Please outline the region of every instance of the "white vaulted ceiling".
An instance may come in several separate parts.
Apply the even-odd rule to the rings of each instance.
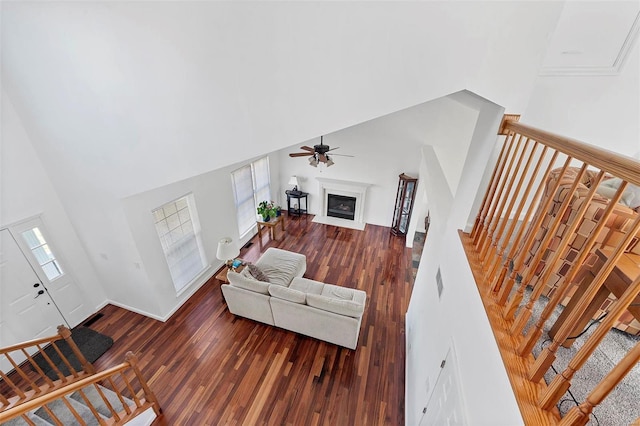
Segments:
[[[2,83],[61,197],[70,203],[99,192],[118,199],[301,142],[467,88],[513,111],[524,111],[541,64],[549,69],[610,64],[630,30],[635,2],[605,2],[611,14],[605,16],[600,9],[579,14],[575,9],[582,3],[542,2],[187,2],[2,2]],[[579,18],[580,29],[602,22],[609,31],[600,44],[569,31]],[[582,50],[584,55],[561,53]]]
[[[64,200],[74,203],[99,191],[106,196],[124,197],[291,145],[467,88],[515,111],[524,109],[547,44],[563,6],[555,2],[106,2],[49,2],[2,2],[2,82],[48,172]]]

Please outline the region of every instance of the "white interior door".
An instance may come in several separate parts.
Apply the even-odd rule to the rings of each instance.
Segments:
[[[2,229],[0,235],[0,348],[36,338],[50,336],[56,334],[58,325],[65,324],[65,320],[56,307],[42,283],[21,251],[10,233],[7,229]],[[6,372],[14,369],[3,356],[0,360],[0,369]],[[12,357],[17,363],[21,362],[26,358],[20,353],[13,353]]]
[[[428,403],[424,414],[420,422],[420,426],[444,426],[463,425],[467,424],[465,414],[466,410],[460,385],[456,358],[453,344],[448,352]]]
[[[38,217],[10,227],[10,232],[31,266],[71,328],[76,326],[92,314],[93,310],[86,302],[83,294],[69,270],[68,266],[62,257],[62,253],[58,250],[47,231],[42,220]]]

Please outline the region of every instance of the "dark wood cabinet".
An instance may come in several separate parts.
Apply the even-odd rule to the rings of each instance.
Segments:
[[[403,173],[399,175],[399,180],[393,218],[391,228],[391,232],[395,235],[406,235],[408,228],[413,207],[417,183],[417,179],[406,175]]]

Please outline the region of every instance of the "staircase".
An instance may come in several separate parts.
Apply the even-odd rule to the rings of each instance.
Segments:
[[[595,383],[588,383],[585,399],[563,413],[563,397],[583,375],[581,371],[614,326],[632,334],[639,334],[640,308],[640,213],[621,203],[628,187],[640,187],[640,163],[636,160],[519,123],[516,119],[505,116],[499,133],[506,137],[470,233],[460,232],[460,236],[525,424],[581,426],[590,422],[599,406],[640,362],[640,342],[620,353],[613,367]],[[554,367],[559,351],[573,346],[576,350],[561,370]],[[601,183],[618,178],[617,188],[607,198],[600,193]],[[596,326],[580,344],[576,338],[593,316]],[[615,423],[640,425],[640,418],[637,409],[629,414],[631,420]],[[552,314],[557,311],[564,312],[558,318]],[[534,351],[544,346],[541,353]]]
[[[86,361],[71,338],[69,330],[61,326],[59,335],[24,343],[0,350],[0,355],[15,369],[8,373],[0,371],[0,425],[115,425],[119,424],[142,425],[150,425],[161,412],[155,396],[139,371],[137,358],[133,353],[127,352],[124,363],[100,372],[94,372],[93,366]],[[34,346],[41,354],[43,344],[47,343],[56,346],[56,340],[65,339],[73,349],[82,366],[82,371],[76,371],[65,357],[63,361],[72,372],[67,376],[58,375],[58,380],[53,380],[47,376],[34,360],[35,355]],[[18,355],[26,360],[19,364],[15,361]]]

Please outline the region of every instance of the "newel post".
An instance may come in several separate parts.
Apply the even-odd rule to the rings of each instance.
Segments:
[[[60,324],[57,328],[59,335],[65,340],[80,363],[84,371],[89,374],[95,374],[95,369],[91,363],[89,363],[76,344],[72,338],[72,334],[68,327]]]
[[[125,360],[129,363],[135,374],[145,394],[145,398],[152,403],[153,409],[157,416],[160,416],[162,413],[159,403],[155,395],[150,388],[147,383],[143,376],[141,371],[138,366],[138,358],[133,352],[129,351],[125,355]]]

